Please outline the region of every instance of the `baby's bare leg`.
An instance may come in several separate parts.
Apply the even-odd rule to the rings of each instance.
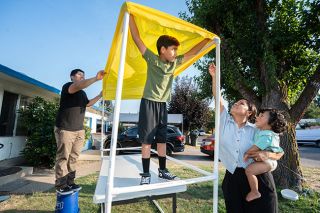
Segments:
[[[246,198],[246,199],[248,202],[261,197],[261,195],[259,191],[258,190],[258,180],[256,176],[257,175],[267,172],[271,170],[271,165],[265,162],[256,162],[251,164],[245,169],[245,172],[248,180],[251,191],[248,194]]]

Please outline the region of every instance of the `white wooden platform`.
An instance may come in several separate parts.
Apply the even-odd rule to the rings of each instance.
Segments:
[[[150,162],[151,184],[147,186],[140,186],[140,177],[139,173],[141,173],[142,169],[141,154],[137,154],[135,155],[122,155],[116,156],[114,183],[113,197],[111,201],[122,201],[139,198],[146,197],[178,193],[183,192],[187,190],[186,184],[182,184],[177,186],[172,186],[166,187],[159,189],[149,189],[147,188],[153,184],[161,184],[168,181],[158,178],[158,165],[151,160]],[[101,168],[93,199],[94,203],[101,204],[106,202],[105,196],[106,192],[107,178],[109,161],[109,157],[103,157]],[[125,190],[129,187],[134,188],[139,187],[139,190],[135,191]]]

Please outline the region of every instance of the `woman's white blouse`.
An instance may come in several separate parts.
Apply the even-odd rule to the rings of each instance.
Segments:
[[[248,122],[242,127],[240,129],[235,122],[233,118],[227,111],[225,107],[224,107],[223,111],[220,116],[220,149],[219,156],[220,160],[229,172],[233,174],[236,168],[239,167],[245,168],[252,162],[251,158],[248,162],[244,162],[243,158],[245,153],[253,144],[254,136],[257,129],[256,129],[254,125]]]

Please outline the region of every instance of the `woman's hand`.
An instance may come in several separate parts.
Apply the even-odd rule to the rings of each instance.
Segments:
[[[244,155],[243,161],[246,162],[249,160],[249,156],[246,152]]]
[[[267,151],[261,151],[257,152],[258,153],[252,155],[251,157],[256,161],[264,161],[269,159],[274,160],[278,160],[284,155],[283,151],[282,153],[275,153]]]
[[[269,159],[269,152],[267,151],[259,151],[258,153],[257,151],[255,158],[254,156],[255,161],[265,161]]]
[[[250,158],[251,158],[255,161],[257,162],[260,161],[264,161],[268,159],[269,159],[269,153],[271,152],[265,151],[255,151],[253,152],[247,152],[247,156],[245,157]]]
[[[215,77],[216,69],[216,67],[214,63],[211,63],[209,66],[208,71],[209,69],[209,74],[213,77]]]

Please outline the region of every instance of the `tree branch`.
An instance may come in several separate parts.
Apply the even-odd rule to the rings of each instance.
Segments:
[[[296,123],[301,119],[307,108],[317,94],[320,88],[320,64],[319,64],[314,74],[310,79],[307,85],[304,89],[302,93],[300,94],[299,98],[291,108],[289,112],[293,122]]]
[[[260,81],[264,84],[266,91],[270,91],[270,82],[269,77],[267,73],[266,66],[266,62],[263,58],[265,48],[263,48],[264,39],[263,37],[267,34],[266,31],[266,27],[265,8],[264,1],[260,0],[257,0],[255,6],[257,21],[258,35],[260,34],[257,39],[260,39],[259,46],[260,51],[257,52],[261,53],[257,55],[256,61],[257,71],[259,72],[260,76]]]
[[[261,101],[260,101],[258,96],[253,92],[254,91],[250,89],[242,82],[245,82],[244,76],[240,75],[240,79],[234,81],[237,82],[234,89],[239,91],[239,92],[243,97],[244,98],[252,102],[259,108],[260,105],[261,107]],[[228,44],[226,41],[222,46],[222,50],[226,59],[230,58],[231,52],[230,54],[230,49],[228,48]]]
[[[256,94],[251,90],[246,87],[243,83],[243,81],[239,80],[237,84],[235,84],[236,89],[238,90],[243,97],[251,102],[253,102],[256,106],[258,109],[261,105],[261,102]]]

